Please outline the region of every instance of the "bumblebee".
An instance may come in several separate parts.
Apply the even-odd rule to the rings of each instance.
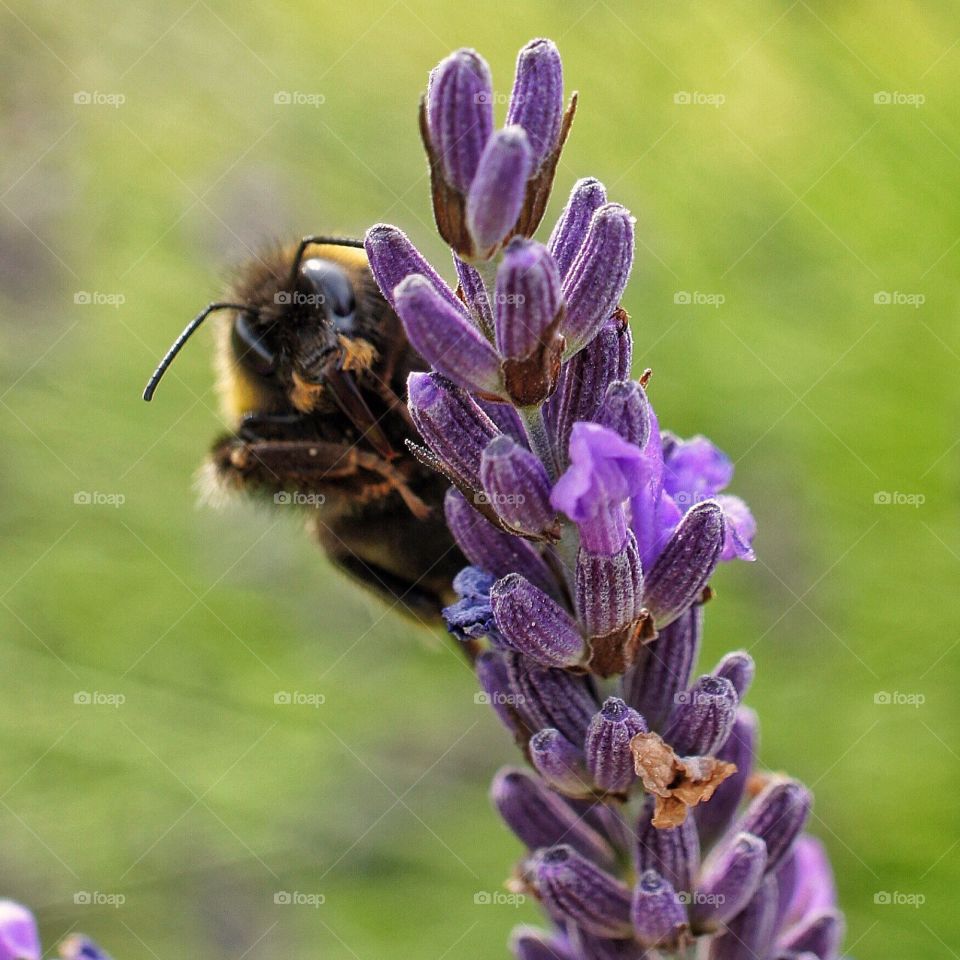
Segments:
[[[296,245],[271,251],[242,267],[228,300],[209,304],[179,335],[148,382],[143,397],[149,401],[166,370],[189,338],[211,314],[220,313],[217,342],[217,381],[224,413],[234,431],[215,440],[202,473],[208,496],[245,494],[274,503],[302,505],[308,526],[333,564],[359,583],[418,619],[436,621],[442,607],[453,601],[451,580],[465,562],[445,526],[441,503],[448,481],[410,455],[404,440],[417,436],[404,400],[408,373],[429,369],[407,340],[401,322],[375,285],[361,241],[309,235]]]

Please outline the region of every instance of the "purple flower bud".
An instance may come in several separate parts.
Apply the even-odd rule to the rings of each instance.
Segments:
[[[670,435],[664,435],[664,488],[680,504],[689,506],[702,500],[711,498],[727,486],[733,475],[733,465],[727,456],[706,438],[700,435],[687,440],[681,440]]]
[[[608,386],[596,417],[597,422],[619,434],[627,442],[641,448],[645,447],[650,436],[651,424],[651,410],[644,388],[636,381],[617,380]]]
[[[532,851],[562,843],[568,845],[590,860],[604,864],[613,864],[613,852],[605,839],[572,810],[568,803],[545,787],[539,780],[523,770],[505,767],[496,774],[491,790],[493,802],[502,818],[518,838]]]
[[[607,201],[604,185],[594,178],[583,178],[575,184],[568,200],[552,232],[548,246],[556,261],[561,277],[565,278],[571,265],[579,252],[586,238],[592,217],[595,211]]]
[[[646,585],[645,602],[659,628],[673,620],[699,598],[718,562],[725,535],[725,528],[722,510],[713,501],[706,501],[690,509],[682,519],[649,573]]]
[[[801,835],[796,842],[790,855],[777,871],[780,906],[778,912],[777,928],[781,929],[802,922],[815,913],[833,909],[836,905],[836,889],[831,866],[826,852],[821,842],[810,835]]]
[[[609,429],[594,423],[577,422],[571,431],[569,448],[570,466],[557,482],[551,496],[551,503],[579,526],[583,548],[589,552],[612,556],[622,551],[627,543],[628,531],[622,504],[639,490],[645,479],[645,467],[642,451]]]
[[[585,678],[574,675],[564,670],[540,667],[518,653],[507,658],[510,681],[521,711],[530,729],[539,730],[549,727],[555,728],[574,744],[582,743],[591,720],[598,709],[598,705]]]
[[[551,40],[538,39],[525,44],[518,56],[515,79],[507,115],[507,124],[519,124],[526,131],[533,153],[533,169],[537,170],[556,145],[560,133],[563,111],[563,80],[562,65],[558,49]]]
[[[431,73],[427,96],[428,125],[431,144],[440,161],[446,181],[463,194],[467,192],[474,178],[482,152],[493,130],[492,85],[489,67],[480,55],[470,49],[461,49],[445,58]]]
[[[635,850],[637,872],[641,874],[648,870],[653,870],[670,883],[677,892],[689,895],[699,864],[699,843],[696,827],[692,818],[688,817],[678,826],[666,828],[655,827],[652,822],[655,804],[650,796],[645,802],[637,825]]]
[[[495,402],[481,398],[477,398],[477,403],[502,432],[510,436],[522,446],[527,447],[527,437],[521,420],[516,410],[511,404],[503,402]]]
[[[606,323],[592,342],[563,366],[556,393],[545,405],[545,415],[554,432],[556,449],[563,467],[568,463],[568,450],[571,431],[575,422],[596,420],[599,406],[609,383],[629,377],[632,354],[632,342],[629,324],[615,317]],[[603,424],[618,431],[610,424]]]
[[[676,695],[686,688],[699,650],[702,628],[702,608],[694,606],[689,609],[661,631],[657,637],[643,648],[642,659],[625,677],[624,686],[627,701],[645,717],[652,729],[661,730],[674,707]]]
[[[487,571],[495,577],[505,576],[512,572],[518,572],[549,593],[556,589],[552,574],[541,556],[528,542],[499,530],[473,508],[458,490],[449,490],[445,498],[444,505],[446,522],[456,542],[470,563]]]
[[[515,929],[511,935],[510,948],[517,960],[577,960],[565,939],[534,927],[522,926]]]
[[[725,678],[707,675],[699,678],[690,689],[677,695],[677,702],[662,736],[680,756],[711,756],[726,740],[732,730],[740,700],[732,683]]]
[[[91,940],[82,934],[72,934],[58,945],[60,960],[110,960],[109,956]]]
[[[36,922],[31,912],[25,907],[11,900],[0,900],[0,960],[40,960],[42,952]]]
[[[484,490],[495,512],[509,526],[523,533],[538,536],[556,525],[556,512],[550,502],[550,483],[544,466],[534,454],[508,436],[500,435],[489,443],[483,453],[480,466],[480,479]]]
[[[497,627],[507,644],[536,663],[548,667],[568,667],[580,662],[584,653],[584,642],[573,619],[556,601],[518,574],[510,574],[494,583],[490,598]]]
[[[813,914],[804,921],[788,931],[780,940],[779,949],[790,955],[808,953],[812,954],[821,960],[833,960],[837,957],[844,932],[844,923],[842,915],[833,909]]]
[[[556,320],[560,309],[560,280],[553,258],[541,243],[514,237],[507,247],[496,275],[495,302],[495,321],[496,343],[501,356],[513,359],[524,359],[540,347],[545,333]]]
[[[717,930],[744,909],[755,893],[763,879],[767,861],[767,850],[763,841],[750,833],[741,833],[734,836],[712,852],[705,864],[690,911],[693,924],[698,931]]]
[[[496,632],[489,594],[494,578],[484,571],[472,566],[467,566],[461,570],[453,580],[453,588],[461,598],[458,602],[443,609],[442,614],[448,631],[463,642],[486,637]]]
[[[404,326],[411,344],[435,369],[468,390],[495,393],[500,389],[500,361],[494,349],[471,323],[462,305],[454,308],[423,275],[411,275],[402,281],[395,291],[395,308]]]
[[[528,750],[532,764],[548,784],[554,789],[568,796],[579,797],[591,794],[593,785],[582,750],[569,741],[560,731],[554,728],[546,728],[536,733],[529,741]]]
[[[463,299],[473,318],[484,331],[489,332],[493,330],[493,313],[488,294],[481,278],[476,269],[463,261],[454,253],[453,258]]]
[[[395,289],[406,277],[417,274],[426,277],[437,293],[454,309],[461,310],[462,306],[454,293],[403,232],[396,227],[386,224],[377,224],[370,228],[365,236],[364,245],[371,271],[383,296],[391,306],[395,306]]]
[[[626,209],[618,204],[609,203],[597,209],[592,217],[585,241],[563,281],[563,298],[567,307],[560,331],[567,337],[567,354],[572,355],[592,340],[603,324],[614,312],[618,306],[632,268],[634,245],[634,220]]]
[[[710,940],[706,960],[757,960],[768,957],[772,946],[777,899],[776,881],[771,877],[767,877],[744,909],[731,920],[725,930]]]
[[[755,674],[755,664],[753,658],[745,651],[735,651],[725,655],[717,665],[713,672],[714,676],[726,678],[732,683],[740,700],[742,701],[752,682]]]
[[[625,938],[631,935],[630,904],[630,892],[625,885],[578,854],[571,846],[565,844],[542,851],[537,857],[534,866],[537,888],[545,904],[554,916],[565,918],[587,931],[600,937]]]
[[[599,788],[610,793],[624,794],[636,777],[630,741],[636,734],[647,732],[645,720],[621,699],[609,696],[589,725],[584,748],[588,766],[594,781]]]
[[[477,658],[475,665],[478,680],[491,705],[505,727],[513,734],[520,733],[519,715],[512,705],[514,698],[505,661],[503,655],[497,651],[483,651]]]
[[[626,939],[613,939],[596,937],[581,930],[576,930],[571,936],[575,941],[578,952],[576,956],[577,960],[652,960],[651,956],[634,938]]]
[[[737,558],[749,561],[756,560],[752,545],[756,530],[756,522],[749,508],[741,498],[728,495],[717,495],[716,500],[724,511],[727,531],[721,560],[726,561]]]
[[[647,870],[640,877],[634,890],[631,914],[635,936],[645,947],[662,947],[673,950],[677,948],[687,928],[686,910],[672,885],[654,870]]]
[[[702,844],[708,845],[725,832],[730,825],[742,800],[747,782],[752,772],[758,737],[758,722],[754,711],[740,706],[731,732],[725,743],[716,753],[716,759],[734,764],[737,768],[735,773],[721,783],[708,803],[702,804],[695,808],[694,812]]]
[[[796,839],[804,828],[812,806],[812,797],[806,787],[796,780],[780,779],[769,784],[752,802],[736,826],[737,832],[748,832],[757,836],[766,843],[768,854],[767,872],[773,873],[789,855]]]
[[[467,225],[478,255],[482,259],[488,259],[515,226],[523,208],[527,181],[531,173],[532,157],[529,141],[522,127],[514,125],[498,131],[488,140],[476,169],[476,174],[468,192],[466,208]]]
[[[605,637],[639,621],[644,614],[643,597],[643,578],[639,555],[633,534],[627,531],[627,541],[622,550],[614,555],[597,554],[581,548],[578,556],[576,572],[576,600],[578,617],[588,637],[594,638]]]
[[[410,413],[419,432],[425,442],[459,483],[472,490],[481,490],[480,474],[483,450],[498,434],[496,427],[480,409],[468,394],[439,374],[411,373],[408,379],[408,402]]]

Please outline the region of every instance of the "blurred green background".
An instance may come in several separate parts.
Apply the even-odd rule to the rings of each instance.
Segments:
[[[705,432],[737,460],[736,490],[750,501],[760,524],[757,564],[724,568],[708,613],[707,664],[733,646],[749,647],[760,667],[750,701],[763,717],[763,762],[803,777],[818,795],[814,828],[832,852],[856,958],[951,957],[959,940],[960,748],[957,524],[960,227],[957,4],[945,2],[567,3],[396,3],[54,2],[0,7],[2,154],[0,161],[0,521],[4,538],[0,574],[0,871],[3,892],[36,906],[48,943],[75,927],[97,936],[118,957],[502,958],[508,927],[536,916],[533,908],[474,904],[477,892],[498,890],[518,849],[487,806],[489,776],[514,754],[487,707],[475,705],[472,676],[449,652],[336,577],[291,517],[238,507],[219,513],[196,507],[192,476],[220,422],[211,388],[209,332],[186,349],[151,407],[138,400],[145,378],[182,324],[218,292],[229,269],[267,241],[395,221],[440,263],[414,113],[429,67],[456,46],[475,45],[492,62],[498,94],[508,94],[516,48],[537,34],[556,38],[581,102],[549,220],[577,176],[595,174],[638,216],[638,261],[626,302],[661,420],[679,433]],[[273,704],[277,690],[324,696],[323,706]],[[319,106],[274,103],[278,91],[320,95]],[[122,705],[74,703],[77,692],[124,697]],[[301,894],[323,905],[274,904],[279,891]]]

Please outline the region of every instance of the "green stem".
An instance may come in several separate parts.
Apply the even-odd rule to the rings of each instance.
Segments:
[[[551,482],[555,483],[559,477],[560,471],[554,448],[544,418],[542,406],[516,407],[517,411],[524,425],[531,449],[544,464]]]

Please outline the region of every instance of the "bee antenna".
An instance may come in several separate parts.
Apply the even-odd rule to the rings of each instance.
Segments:
[[[291,269],[290,282],[291,286],[295,284],[301,262],[307,247],[311,245],[322,245],[339,246],[355,248],[364,248],[364,240],[318,235],[310,235],[302,238],[298,246]]]
[[[223,302],[218,302],[210,304],[193,319],[187,325],[168,350],[149,380],[143,392],[143,399],[148,402],[152,399],[157,386],[174,359],[188,340],[199,327],[209,314],[224,309],[231,309],[245,311],[251,310],[247,305]]]

